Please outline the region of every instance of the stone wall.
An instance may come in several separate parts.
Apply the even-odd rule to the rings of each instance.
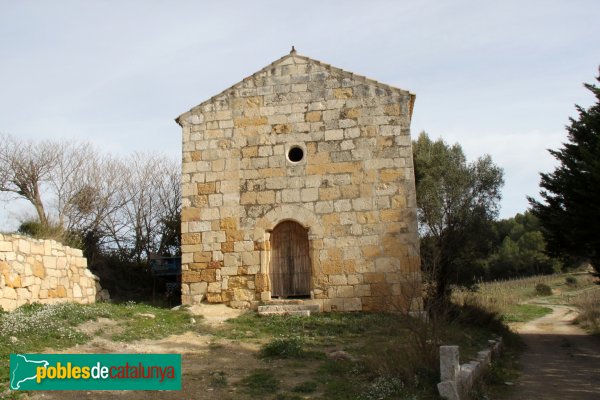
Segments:
[[[211,302],[224,302],[235,307],[252,307],[271,298],[270,263],[272,230],[283,221],[294,221],[307,228],[312,268],[310,298],[325,310],[365,311],[389,308],[419,308],[420,266],[410,126],[414,96],[410,93],[331,66],[293,52],[179,117],[177,121],[183,127],[182,298],[183,304],[193,304],[205,299]],[[290,151],[295,148],[304,157],[293,161]]]
[[[87,269],[87,261],[84,257],[81,250],[68,247],[51,240],[39,240],[17,235],[0,235],[0,306],[6,311],[11,311],[23,304],[36,302],[43,303],[51,303],[63,301],[72,301],[80,303],[93,303],[101,292],[98,278]]]
[[[459,362],[460,357],[459,350],[459,346],[440,346],[440,376],[441,382],[437,384],[438,391],[442,399],[453,400],[470,399],[469,395],[476,382],[480,380],[490,368],[494,359],[498,358],[502,349],[502,338],[500,337],[495,340],[489,340],[490,347],[477,353],[477,359],[461,365]]]

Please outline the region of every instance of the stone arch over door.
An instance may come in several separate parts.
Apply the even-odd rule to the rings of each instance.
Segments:
[[[261,286],[260,295],[261,300],[266,301],[271,299],[272,293],[272,285],[270,273],[272,250],[272,234],[274,229],[281,223],[287,221],[295,222],[305,229],[307,233],[310,264],[310,297],[313,298],[315,289],[320,288],[323,280],[319,252],[323,247],[323,234],[324,230],[320,220],[316,215],[309,210],[305,208],[293,205],[283,205],[275,208],[256,221],[253,237],[256,246],[261,249],[261,268],[260,273],[257,277],[257,288]],[[267,282],[262,286],[263,280]]]

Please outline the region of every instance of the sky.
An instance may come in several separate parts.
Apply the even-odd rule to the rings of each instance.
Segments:
[[[595,99],[581,84],[595,81],[600,63],[599,0],[409,1],[284,1],[88,0],[20,1],[0,0],[0,132],[29,140],[62,139],[93,142],[102,151],[125,155],[135,151],[160,152],[179,159],[181,155],[181,131],[174,118],[288,53],[293,44],[298,53],[417,94],[411,130],[413,137],[425,130],[432,138],[442,138],[449,143],[459,142],[470,161],[486,153],[504,170],[505,183],[500,215],[503,219],[528,209],[526,196],[538,194],[539,172],[551,170],[556,164],[546,149],[559,147],[566,139],[565,127],[576,114],[575,103],[588,108]],[[0,232],[15,229],[25,214],[34,212],[24,203],[0,199]]]

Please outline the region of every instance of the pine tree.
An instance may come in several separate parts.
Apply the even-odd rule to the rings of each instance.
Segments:
[[[567,128],[568,140],[559,150],[548,150],[560,163],[552,173],[541,173],[541,203],[529,197],[534,213],[540,220],[550,253],[555,256],[572,257],[589,261],[600,275],[600,88],[591,84],[583,85],[595,95],[596,103],[588,109],[575,105],[579,115],[578,119],[570,118],[570,124]],[[600,76],[596,79],[600,82]]]

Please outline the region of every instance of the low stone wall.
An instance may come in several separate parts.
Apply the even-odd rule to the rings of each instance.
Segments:
[[[80,303],[94,303],[98,297],[107,295],[106,291],[102,291],[98,278],[89,271],[81,250],[68,247],[52,240],[39,240],[17,235],[0,235],[0,307],[7,311],[11,311],[23,304],[36,302],[43,303],[51,303],[65,301],[72,301]]]
[[[439,394],[442,399],[451,400],[464,400],[469,398],[469,393],[474,385],[485,373],[491,365],[492,359],[498,356],[501,350],[502,343],[502,339],[498,337],[498,340],[490,340],[490,348],[482,351],[478,352],[477,359],[461,365],[459,363],[459,346],[440,346],[440,374],[441,382],[437,385]]]

